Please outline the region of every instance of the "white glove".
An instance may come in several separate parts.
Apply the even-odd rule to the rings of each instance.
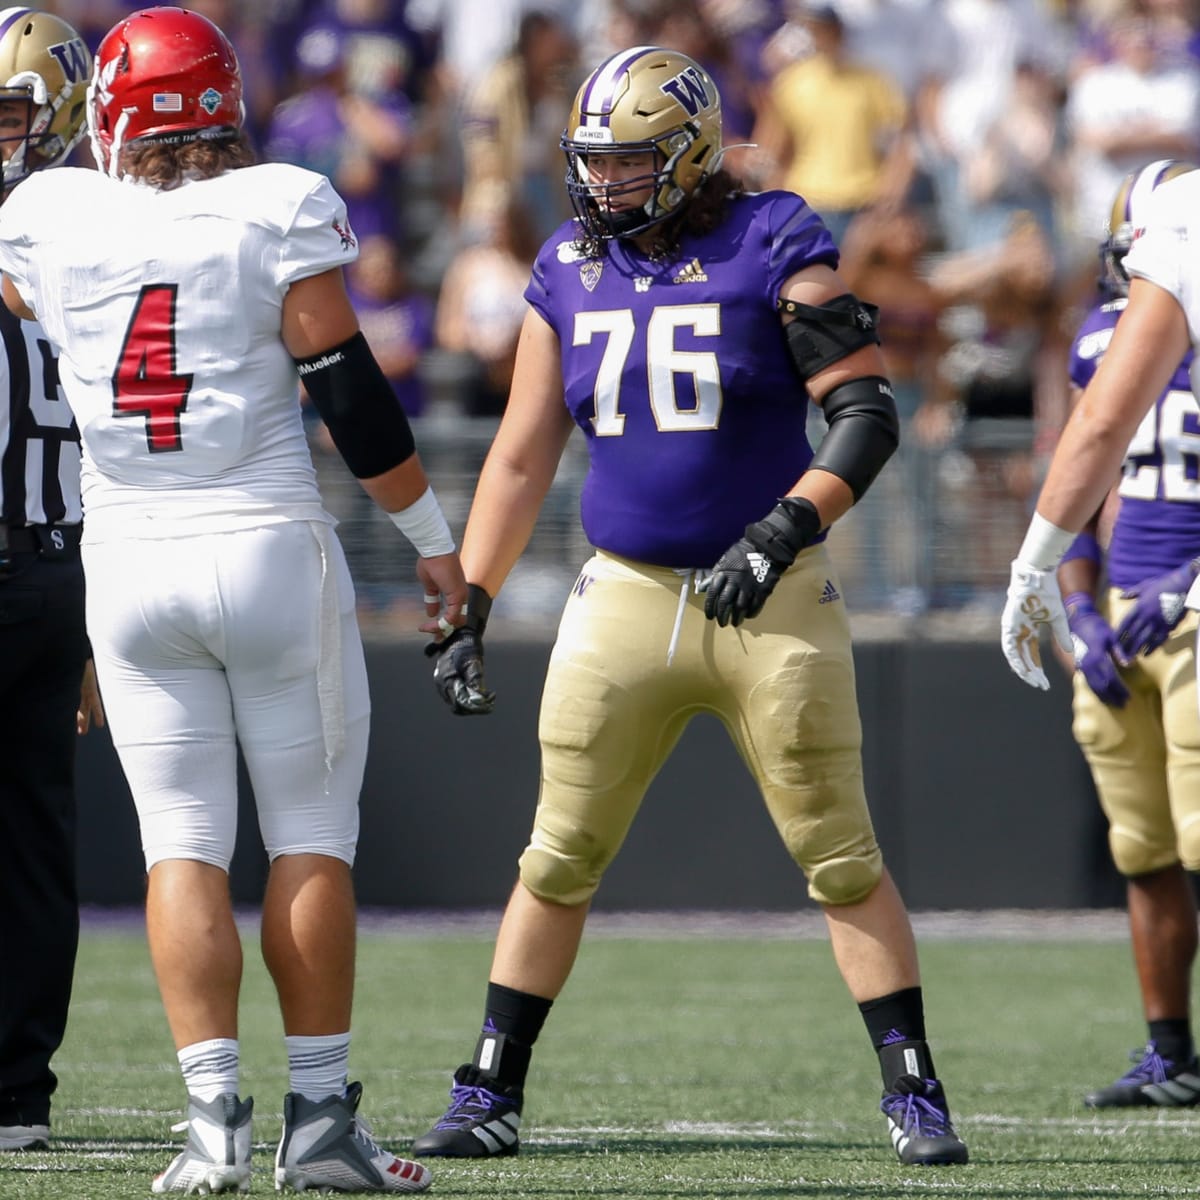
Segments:
[[[1013,560],[1006,602],[1001,620],[1001,646],[1010,667],[1025,683],[1042,690],[1048,690],[1049,683],[1042,668],[1039,641],[1040,628],[1048,625],[1057,643],[1068,655],[1072,654],[1072,642],[1066,613],[1063,605],[1055,571],[1042,571],[1018,560]]]

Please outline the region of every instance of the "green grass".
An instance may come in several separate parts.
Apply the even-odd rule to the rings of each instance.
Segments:
[[[1125,1051],[1142,1036],[1128,947],[1122,940],[925,940],[922,951],[932,1044],[973,1163],[968,1167],[917,1170],[896,1163],[877,1106],[879,1083],[874,1057],[824,941],[724,933],[706,938],[591,936],[539,1044],[528,1091],[524,1148],[519,1158],[490,1163],[433,1163],[436,1196],[544,1200],[576,1196],[709,1199],[974,1197],[999,1200],[1200,1195],[1200,1114],[1188,1111],[1089,1112],[1079,1096],[1123,1070]],[[150,1177],[164,1166],[182,1136],[169,1130],[181,1117],[182,1089],[139,929],[118,930],[86,924],[70,1030],[56,1063],[62,1081],[54,1106],[54,1151],[0,1158],[0,1200],[111,1200],[148,1195]],[[480,1020],[491,936],[458,932],[439,937],[369,928],[361,937],[352,1074],[366,1084],[364,1107],[380,1140],[399,1151],[441,1113],[451,1070],[470,1055]],[[244,1092],[257,1097],[255,1193],[272,1192],[271,1164],[286,1076],[274,999],[248,930],[242,1035]]]

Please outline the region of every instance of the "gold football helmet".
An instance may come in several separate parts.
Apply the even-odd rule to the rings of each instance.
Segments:
[[[709,175],[718,169],[722,156],[722,119],[719,93],[710,75],[692,58],[671,49],[643,46],[616,53],[599,65],[579,89],[561,142],[568,164],[566,187],[580,222],[587,234],[601,238],[637,236],[679,212]],[[625,156],[653,152],[655,165],[650,172],[608,183],[588,167],[592,157],[602,155]],[[635,209],[623,208],[621,198],[651,189],[649,198]]]
[[[1122,261],[1132,245],[1136,232],[1144,223],[1144,213],[1150,197],[1160,184],[1197,169],[1194,163],[1163,158],[1126,175],[1117,189],[1106,226],[1106,237],[1101,247],[1104,287],[1115,295],[1128,296],[1129,280]]]
[[[3,185],[5,192],[36,169],[61,164],[84,133],[86,91],[91,71],[91,56],[84,41],[73,28],[58,16],[23,7],[11,7],[0,10],[0,101],[20,100],[30,104],[28,131],[11,138],[0,133],[0,142],[19,142],[3,165]]]

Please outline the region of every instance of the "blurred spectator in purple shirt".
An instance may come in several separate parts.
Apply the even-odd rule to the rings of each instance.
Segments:
[[[289,162],[327,175],[346,202],[351,225],[360,240],[380,233],[397,239],[400,235],[400,167],[410,142],[411,107],[401,91],[382,96],[365,96],[351,85],[347,61],[348,39],[343,26],[323,21],[308,27],[296,46],[296,60],[303,88],[274,109],[263,152],[267,160]]]
[[[342,28],[347,42],[348,73],[356,91],[377,98],[401,91],[415,104],[423,100],[437,55],[436,39],[414,28],[406,16],[407,4],[402,0],[320,0],[318,19]]]
[[[365,337],[407,415],[414,417],[423,415],[427,400],[425,384],[419,369],[424,355],[433,345],[434,305],[427,296],[411,290],[399,247],[387,236],[373,235],[361,240],[359,257],[347,270],[348,291]]]

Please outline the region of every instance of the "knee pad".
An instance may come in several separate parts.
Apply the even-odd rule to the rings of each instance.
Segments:
[[[766,792],[769,805],[788,852],[807,877],[809,896],[820,904],[841,905],[856,903],[870,894],[882,877],[883,863],[863,789],[859,755],[843,751],[823,756],[818,785],[781,791],[772,788]]]
[[[1130,878],[1156,872],[1178,861],[1180,856],[1173,845],[1151,844],[1131,831],[1115,825],[1110,827],[1108,839],[1111,854],[1114,864],[1123,877]],[[1200,830],[1197,830],[1193,846],[1194,851],[1200,852]]]
[[[1194,872],[1200,870],[1200,813],[1181,823],[1178,833],[1178,857],[1187,871]]]
[[[821,904],[833,906],[854,904],[866,898],[880,882],[883,868],[882,857],[877,845],[859,855],[828,860],[806,870],[810,898]]]
[[[519,876],[522,883],[534,896],[545,901],[571,907],[587,903],[594,894],[599,884],[603,867],[587,859],[555,853],[536,843],[531,843],[519,859]]]

